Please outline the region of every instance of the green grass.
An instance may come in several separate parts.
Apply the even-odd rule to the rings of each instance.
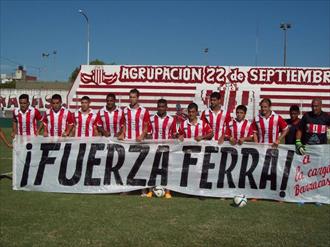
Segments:
[[[12,191],[11,186],[11,181],[3,178],[0,182],[0,246],[131,246],[259,246],[330,246],[330,205],[324,205],[320,207],[310,204],[302,206],[292,203],[280,203],[269,201],[248,202],[247,206],[243,208],[235,208],[231,206],[231,200],[210,199],[200,200],[194,197],[176,195],[170,200],[154,198],[150,199],[141,198],[137,195],[91,195]],[[0,173],[11,171],[11,151],[1,144],[0,149]],[[8,138],[9,130],[5,129]]]

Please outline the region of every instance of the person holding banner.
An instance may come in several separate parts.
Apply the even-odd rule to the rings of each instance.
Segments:
[[[312,111],[305,113],[300,122],[298,128],[296,135],[296,152],[301,155],[305,155],[305,144],[310,145],[327,144],[327,130],[330,125],[330,117],[328,113],[322,111],[322,100],[317,98],[312,100],[311,107]]]
[[[136,89],[130,89],[129,96],[130,104],[124,108],[123,113],[124,111],[124,119],[123,130],[122,134],[118,136],[118,140],[134,140],[140,142],[146,138],[147,134],[150,129],[150,116],[149,111],[145,108],[139,105],[139,100],[140,92]],[[147,196],[147,190],[143,189],[141,193],[142,198]]]
[[[157,102],[157,113],[150,118],[151,128],[150,127],[151,133],[147,136],[154,140],[164,140],[173,139],[177,137],[176,123],[176,119],[171,116],[167,114],[167,100],[163,99],[159,99]],[[165,198],[167,199],[171,199],[172,197],[170,190],[166,189],[165,190]],[[153,196],[153,192],[150,189],[148,193],[147,192],[147,197],[150,198]]]
[[[13,114],[13,121],[11,137],[14,138],[16,134],[17,135],[26,136],[37,136],[38,132],[38,121],[41,121],[42,117],[41,113],[35,108],[31,106],[30,105],[29,99],[29,95],[25,94],[23,94],[19,96],[19,108],[14,109]]]
[[[108,137],[116,137],[120,136],[123,132],[124,118],[123,110],[120,108],[116,106],[116,98],[115,94],[111,93],[109,93],[106,97],[106,105],[102,108],[99,111],[97,115],[97,128],[98,130],[103,136]]]
[[[96,113],[90,108],[90,104],[91,100],[88,96],[83,96],[81,99],[81,106],[79,110],[74,113],[74,117],[75,123],[73,130],[74,136],[79,137],[88,137],[95,136],[97,135],[96,122]]]
[[[288,126],[284,119],[273,111],[271,109],[271,100],[267,98],[263,98],[260,103],[260,113],[254,120],[252,124],[254,142],[259,143],[265,143],[272,144],[272,147],[276,148],[289,131]]]
[[[252,141],[253,139],[253,134],[251,124],[251,122],[246,119],[245,118],[247,110],[247,107],[243,105],[240,105],[236,107],[236,118],[232,119],[228,124],[226,127],[225,134],[225,140],[228,140],[232,145],[236,145],[237,144],[241,145],[246,141]]]
[[[189,139],[193,139],[197,141],[206,140],[210,140],[213,136],[213,132],[211,127],[208,122],[204,119],[201,119],[197,117],[198,112],[198,108],[197,104],[191,102],[188,106],[188,119],[183,122],[181,122],[179,129],[179,140],[182,141],[186,138]]]
[[[57,94],[54,94],[51,99],[51,108],[46,110],[42,119],[44,132],[44,137],[49,137],[47,136],[56,137],[65,137],[69,136],[73,127],[74,123],[74,119],[72,113],[68,110],[62,106],[62,99],[61,95]]]
[[[210,96],[210,107],[202,112],[201,117],[202,120],[208,122],[213,131],[214,135],[214,140],[218,141],[220,145],[224,140],[225,128],[228,124],[231,119],[229,113],[221,109],[221,97],[219,92],[212,92]]]

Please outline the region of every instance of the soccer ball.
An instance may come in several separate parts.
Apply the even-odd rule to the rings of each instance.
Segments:
[[[153,188],[153,192],[156,197],[164,197],[165,193],[165,192],[164,188],[160,186],[157,186]]]
[[[240,207],[244,207],[247,203],[247,199],[245,195],[236,195],[233,199],[233,201],[235,205],[235,206]]]

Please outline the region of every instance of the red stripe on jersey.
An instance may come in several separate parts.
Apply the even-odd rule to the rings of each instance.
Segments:
[[[127,122],[127,128],[128,134],[127,138],[130,139],[132,139],[132,128],[131,130],[132,121],[131,110],[129,109],[127,109],[127,119],[128,117]]]
[[[23,125],[22,127],[23,123],[22,119],[22,115],[20,112],[18,115],[19,130],[19,135],[23,135]]]
[[[234,134],[233,132],[234,138],[236,140],[238,140],[238,136],[237,123],[236,121],[233,121],[233,130]]]
[[[31,135],[31,130],[30,126],[31,128],[31,122],[30,124],[31,118],[31,111],[29,110],[27,110],[26,117],[26,131],[27,135]]]
[[[268,133],[268,137],[269,143],[273,143],[273,133],[274,119],[274,115],[272,115],[269,120]]]
[[[113,125],[114,131],[113,135],[116,135],[118,131],[117,130],[118,116],[119,111],[115,111],[114,113],[113,120]]]
[[[77,136],[80,137],[81,137],[82,131],[82,115],[80,111],[78,113],[78,131]]]
[[[266,142],[265,141],[265,127],[263,118],[259,118],[260,129],[261,133],[261,138],[260,136],[259,134],[259,138],[260,138],[262,139],[258,141],[262,143]]]
[[[169,121],[169,117],[166,117],[164,120],[162,128],[162,139],[166,139],[166,138],[167,126]],[[167,138],[169,138],[170,132],[169,130],[168,136]]]
[[[244,120],[244,121],[241,128],[240,133],[240,135],[238,139],[242,137],[246,137],[248,134],[246,130],[247,130],[248,121],[246,120]]]
[[[136,137],[140,136],[140,132],[139,129],[140,123],[139,118],[140,120],[141,110],[143,109],[139,108],[136,113],[135,118],[135,125]],[[143,121],[142,124],[143,126]]]
[[[188,125],[187,123],[187,136],[185,137],[190,138],[191,138],[191,125]]]
[[[199,125],[198,123],[195,127],[195,131],[194,136],[195,137],[199,136]],[[201,125],[201,127],[202,127],[202,126]],[[202,129],[203,131],[203,128]]]
[[[154,139],[158,139],[159,131],[159,123],[158,119],[159,119],[157,115],[154,117]]]
[[[50,136],[54,136],[54,115],[53,110],[50,110]]]
[[[109,131],[110,135],[111,135],[110,120],[108,112],[105,112],[104,110],[104,117],[106,126],[106,130]]]
[[[58,120],[58,136],[62,136],[62,126],[64,111],[64,109],[61,109],[60,112]]]

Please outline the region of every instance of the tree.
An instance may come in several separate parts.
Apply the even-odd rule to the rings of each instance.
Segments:
[[[71,74],[69,78],[69,80],[72,84],[74,82],[79,73],[80,69],[80,67],[76,67],[72,73]],[[91,60],[90,65],[106,65],[108,64],[100,60],[96,59],[92,61]],[[112,62],[107,65],[114,65],[117,63]]]

